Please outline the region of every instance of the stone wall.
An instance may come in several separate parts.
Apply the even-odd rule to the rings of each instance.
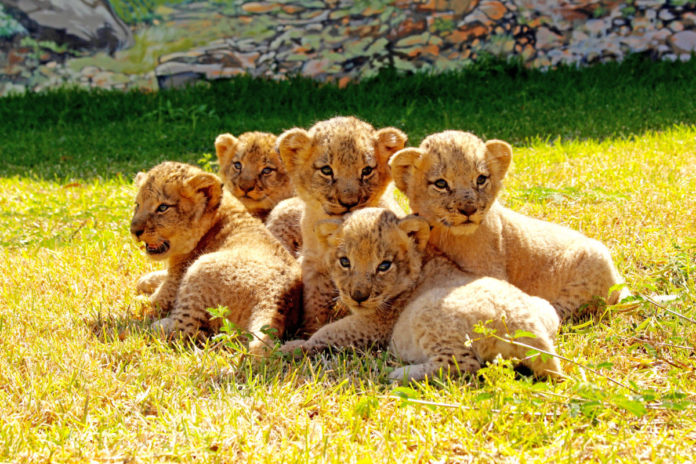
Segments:
[[[645,53],[656,59],[688,59],[696,50],[696,0],[631,0],[625,1],[553,0],[304,0],[196,2],[178,0],[152,11],[154,20],[141,24],[132,24],[121,49],[65,50],[57,52],[63,44],[45,47],[27,30],[6,34],[0,53],[0,93],[26,89],[38,90],[70,81],[89,86],[124,88],[166,88],[201,79],[217,79],[243,74],[276,78],[294,74],[344,83],[376,74],[379,69],[390,66],[403,71],[459,69],[486,53],[504,57],[517,56],[530,67],[550,68],[562,63],[583,65],[622,58],[631,53]],[[45,0],[0,0],[9,19],[18,18],[16,3],[51,3]],[[80,0],[94,5],[95,0]],[[0,34],[3,18],[0,14]]]

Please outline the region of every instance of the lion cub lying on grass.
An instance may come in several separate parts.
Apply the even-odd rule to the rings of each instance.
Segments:
[[[270,343],[270,336],[260,330],[266,326],[275,330],[280,337],[287,326],[296,323],[299,313],[301,282],[299,264],[271,235],[257,218],[252,217],[242,204],[225,189],[217,176],[183,163],[165,162],[136,177],[137,193],[136,208],[131,224],[131,232],[136,240],[145,242],[145,252],[154,260],[169,260],[166,278],[150,297],[151,303],[169,316],[153,323],[153,329],[166,335],[177,332],[194,337],[198,332],[219,329],[220,320],[211,320],[206,308],[225,306],[230,310],[228,318],[238,326],[251,332],[255,337],[249,344],[250,353],[261,354]]]
[[[428,136],[418,148],[405,148],[392,157],[390,164],[395,183],[408,197],[413,212],[426,219],[432,227],[430,243],[443,252],[465,271],[506,280],[530,295],[538,296],[550,301],[563,321],[577,315],[580,307],[593,302],[594,297],[608,297],[610,287],[623,281],[612,261],[609,251],[603,244],[568,228],[521,215],[500,205],[496,199],[512,157],[512,148],[506,143],[495,139],[485,143],[472,134],[459,131],[446,131]],[[620,292],[614,291],[607,300],[610,305],[618,301]]]
[[[340,217],[359,208],[378,205],[400,210],[393,197],[391,179],[387,162],[392,154],[404,147],[406,136],[400,130],[393,128],[374,129],[371,125],[353,117],[337,117],[317,123],[307,131],[300,128],[289,129],[278,138],[278,148],[302,204],[301,234],[303,242],[301,254],[302,260],[304,315],[303,329],[308,334],[313,333],[329,320],[336,294],[336,290],[329,277],[323,258],[324,251],[316,237],[315,225],[321,220]],[[288,211],[272,211],[281,219]]]
[[[270,133],[260,132],[245,132],[237,138],[228,133],[219,135],[214,142],[220,169],[219,174],[226,188],[241,201],[250,213],[263,221],[276,204],[294,194],[294,190],[281,159],[275,148],[276,136]],[[152,294],[166,277],[167,270],[160,270],[145,274],[138,281],[136,287],[140,293]],[[285,232],[277,238],[291,243],[295,237],[286,238],[289,232]],[[297,218],[295,233],[299,236],[299,218]]]
[[[488,277],[478,277],[462,272],[448,259],[425,250],[430,232],[426,220],[413,216],[399,219],[393,212],[378,208],[365,208],[351,214],[343,223],[333,220],[318,223],[318,234],[325,247],[330,250],[325,259],[332,279],[339,291],[341,301],[353,314],[320,328],[310,339],[287,342],[281,350],[291,352],[298,348],[311,352],[328,346],[343,347],[366,347],[372,344],[388,344],[404,360],[415,364],[396,369],[389,377],[398,380],[419,380],[455,365],[462,371],[476,372],[484,361],[489,361],[499,354],[505,357],[517,357],[538,376],[554,376],[562,372],[557,358],[527,357],[528,348],[517,346],[500,339],[482,336],[474,331],[476,324],[483,323],[500,337],[522,330],[537,337],[520,337],[518,341],[548,352],[555,353],[553,342],[560,321],[552,306],[543,299],[527,295],[507,282]]]

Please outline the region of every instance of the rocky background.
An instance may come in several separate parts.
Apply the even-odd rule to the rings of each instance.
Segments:
[[[297,75],[343,84],[376,74],[381,68],[392,67],[404,71],[440,71],[461,68],[484,54],[506,57],[517,56],[529,67],[549,68],[562,64],[585,64],[622,59],[629,53],[644,53],[656,59],[687,60],[696,50],[696,0],[629,0],[625,1],[555,0],[282,0],[272,1],[102,0],[0,0],[0,95],[29,90],[37,91],[66,84],[105,88],[153,90],[243,74],[275,78]]]

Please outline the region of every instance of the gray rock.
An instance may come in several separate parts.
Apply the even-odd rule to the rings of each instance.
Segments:
[[[59,44],[65,44],[74,49],[89,50],[105,50],[112,54],[119,49],[126,48],[133,45],[133,37],[130,30],[121,19],[117,17],[108,0],[0,0],[5,7],[6,12],[17,20],[29,33],[33,37],[39,40],[50,40]]]

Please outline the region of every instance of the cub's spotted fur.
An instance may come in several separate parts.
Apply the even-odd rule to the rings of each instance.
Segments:
[[[347,213],[364,207],[381,205],[400,210],[393,197],[393,188],[387,164],[389,157],[404,146],[407,137],[400,130],[393,128],[375,129],[369,124],[352,117],[337,117],[316,124],[308,130],[296,128],[284,132],[278,139],[279,152],[290,175],[298,196],[304,203],[301,226],[302,244],[301,256],[304,287],[304,329],[309,335],[326,323],[330,318],[336,291],[328,276],[328,271],[322,258],[325,251],[316,236],[315,227],[320,220],[340,218]],[[339,310],[337,317],[346,313]],[[280,211],[277,216],[281,217],[285,214]]]
[[[513,154],[509,144],[494,139],[485,143],[472,134],[459,131],[447,131],[426,137],[419,148],[406,148],[393,156],[390,163],[395,182],[408,198],[413,212],[426,219],[432,227],[430,244],[443,252],[465,271],[506,280],[527,293],[549,300],[563,320],[576,316],[580,307],[593,301],[595,297],[607,297],[612,286],[623,281],[613,263],[608,249],[601,243],[565,227],[524,216],[502,206],[496,199]],[[607,301],[611,304],[617,301],[620,292],[614,291]]]
[[[282,335],[286,326],[295,324],[299,316],[301,281],[299,264],[271,235],[257,218],[252,217],[243,205],[225,189],[217,176],[185,164],[165,162],[136,177],[137,192],[135,212],[131,224],[131,232],[136,239],[145,243],[144,249],[152,259],[169,261],[166,278],[150,297],[153,305],[168,316],[154,323],[152,328],[165,334],[177,332],[193,337],[200,331],[217,330],[220,320],[211,320],[206,308],[225,306],[230,310],[228,318],[237,325],[251,332],[255,338],[248,344],[252,353],[261,355],[271,340],[261,329],[266,325]]]
[[[276,204],[293,195],[294,191],[281,159],[275,148],[276,136],[270,133],[258,132],[245,132],[237,138],[228,133],[219,135],[215,141],[215,148],[220,167],[219,174],[226,188],[241,201],[251,214],[264,221],[271,210]],[[137,288],[140,293],[151,294],[166,279],[166,270],[147,273],[138,280]],[[292,238],[285,237],[290,233],[283,230],[283,234],[277,238],[284,244],[286,240],[292,244]],[[295,218],[297,222],[294,226],[288,225],[285,229],[295,230],[299,235],[299,219]],[[276,224],[271,232],[281,229]]]
[[[276,204],[293,195],[293,188],[289,177],[281,159],[275,148],[276,136],[270,133],[258,132],[247,132],[242,134],[237,138],[228,133],[219,135],[215,141],[215,147],[220,169],[220,176],[223,180],[225,185],[244,205],[252,214],[264,220]]]
[[[486,277],[478,277],[462,272],[448,259],[428,249],[427,258],[423,263],[424,251],[429,239],[429,226],[425,220],[411,215],[400,220],[392,211],[376,208],[366,208],[351,214],[342,225],[339,221],[321,221],[318,226],[318,235],[332,251],[325,256],[331,277],[339,290],[340,301],[350,309],[351,315],[322,327],[310,339],[287,342],[282,349],[287,353],[299,348],[311,352],[329,346],[365,347],[375,343],[390,346],[404,360],[415,364],[396,369],[391,375],[393,379],[419,380],[456,365],[463,371],[476,372],[484,361],[489,361],[498,355],[519,358],[539,376],[560,375],[561,369],[556,358],[527,357],[528,348],[518,347],[507,342],[478,334],[473,330],[478,323],[484,323],[500,336],[520,330],[532,333],[537,337],[526,337],[516,340],[554,354],[553,340],[559,324],[558,316],[547,301],[528,295],[506,282]]]

